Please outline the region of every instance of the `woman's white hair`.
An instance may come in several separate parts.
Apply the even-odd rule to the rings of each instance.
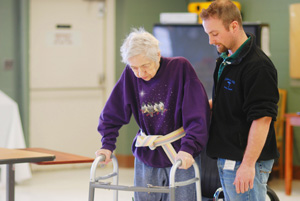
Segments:
[[[157,63],[159,62],[159,58],[158,55],[160,52],[159,45],[159,41],[151,34],[141,27],[142,28],[135,29],[130,33],[124,41],[123,44],[120,49],[123,63],[128,64],[128,59],[135,56],[139,55],[143,55]]]

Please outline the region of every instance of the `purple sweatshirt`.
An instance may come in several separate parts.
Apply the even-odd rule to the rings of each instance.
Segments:
[[[115,143],[122,125],[129,123],[132,113],[137,123],[142,131],[147,135],[165,135],[183,126],[186,134],[183,138],[172,143],[176,152],[183,151],[190,153],[194,157],[198,156],[200,152],[206,145],[208,137],[209,119],[210,112],[207,95],[192,66],[185,58],[181,57],[167,58],[162,56],[159,69],[156,74],[151,80],[147,81],[136,77],[128,64],[125,68],[120,78],[114,88],[101,114],[99,122],[98,130],[102,136],[102,148],[113,151],[116,147]],[[136,136],[132,145],[132,151],[134,155],[147,165],[160,168],[173,166],[162,147],[158,147],[154,150],[151,150],[147,147],[135,147]],[[139,135],[139,130],[136,134]]]

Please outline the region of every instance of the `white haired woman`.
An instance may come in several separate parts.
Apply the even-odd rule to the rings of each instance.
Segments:
[[[132,151],[135,157],[135,175],[134,182],[136,186],[141,186],[145,187],[149,184],[156,186],[169,186],[168,178],[171,166],[177,160],[182,160],[182,165],[176,173],[176,180],[185,180],[193,177],[194,173],[191,167],[194,161],[200,166],[200,159],[199,154],[207,143],[209,118],[210,113],[207,95],[192,66],[185,58],[181,57],[168,58],[161,56],[158,41],[153,35],[140,28],[132,31],[125,40],[121,48],[122,61],[127,64],[120,78],[114,88],[100,116],[98,130],[102,136],[102,148],[96,151],[96,155],[104,154],[106,158],[105,164],[110,161],[111,154],[116,147],[116,139],[119,135],[118,131],[122,125],[129,123],[132,113],[140,129],[139,129],[133,142]],[[176,201],[187,200],[191,201],[196,200],[196,193],[194,185],[190,185],[184,187],[178,188],[175,193]],[[168,200],[169,194],[136,192],[134,200],[139,201],[152,200],[150,201]],[[164,145],[156,147],[154,137],[167,137],[169,140],[166,145],[171,145],[170,151]],[[149,140],[154,143],[149,144]]]

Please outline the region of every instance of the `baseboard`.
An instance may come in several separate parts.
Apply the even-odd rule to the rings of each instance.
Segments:
[[[132,155],[127,155],[117,154],[115,155],[118,161],[119,167],[129,168],[133,168],[134,166],[134,156]]]
[[[293,179],[300,179],[300,166],[293,166]]]
[[[71,164],[67,164],[49,165],[39,165],[32,163],[30,164],[32,172],[47,171],[65,170],[72,169],[82,169],[91,168],[92,163],[85,163]]]
[[[293,166],[293,179],[300,180],[300,166]],[[270,177],[278,178],[283,179],[284,179],[284,171],[283,174],[283,178],[280,178],[278,169],[274,169],[276,170],[272,170]]]

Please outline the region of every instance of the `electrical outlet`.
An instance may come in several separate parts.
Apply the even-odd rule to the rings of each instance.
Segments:
[[[4,70],[12,70],[13,68],[13,60],[8,59],[4,61]]]

